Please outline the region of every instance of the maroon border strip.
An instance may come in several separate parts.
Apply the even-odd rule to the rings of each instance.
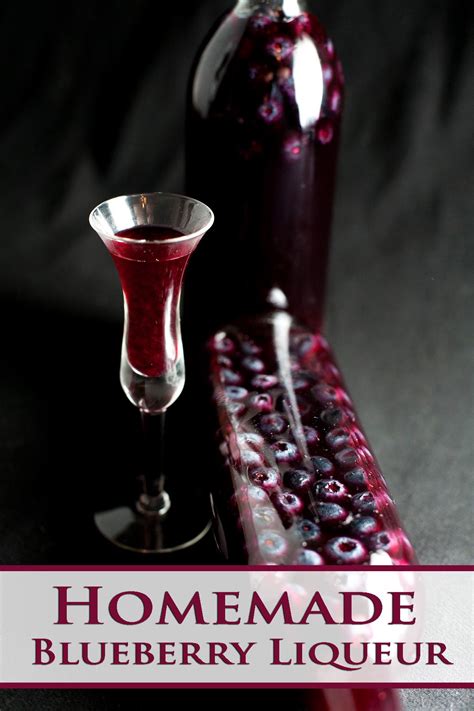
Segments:
[[[304,572],[339,571],[343,570],[359,572],[395,572],[399,570],[405,571],[422,572],[474,572],[474,565],[452,565],[442,566],[420,565],[372,566],[363,565],[359,566],[342,566],[338,565],[330,566],[277,566],[259,565],[255,566],[245,565],[115,565],[0,565],[0,572],[74,572],[78,571],[99,572],[118,572],[122,571],[145,572],[240,572],[253,571],[270,572],[274,571],[283,572],[297,571]]]
[[[238,684],[226,683],[153,683],[146,682],[142,683],[107,683],[49,682],[43,683],[27,682],[0,682],[0,688],[27,689],[87,688],[94,689],[111,689],[115,688],[126,689],[132,688],[143,689],[278,689],[335,689],[372,688],[383,689],[392,688],[396,689],[415,688],[426,689],[449,688],[457,689],[474,688],[474,683],[404,683],[385,683],[381,682],[344,684],[340,683],[322,683],[318,684],[304,683],[242,683]]]

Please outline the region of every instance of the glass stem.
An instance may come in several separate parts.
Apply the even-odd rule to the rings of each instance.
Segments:
[[[164,516],[170,507],[170,499],[164,488],[164,441],[165,411],[153,415],[140,409],[143,437],[143,490],[139,498],[137,505],[138,510],[144,514]]]

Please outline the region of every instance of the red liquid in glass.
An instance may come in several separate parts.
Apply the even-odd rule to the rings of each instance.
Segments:
[[[243,315],[261,313],[271,306],[283,307],[316,332],[321,324],[343,93],[342,69],[331,42],[316,17],[307,13],[288,20],[281,12],[267,12],[243,18],[232,11],[210,39],[197,61],[189,93],[187,132],[187,171],[189,192],[211,205],[216,215],[216,226],[190,267],[187,285],[193,306],[198,303],[200,312],[206,314],[206,324],[217,328]]]
[[[180,232],[169,227],[152,225],[142,225],[117,232],[116,236],[128,239],[130,242],[114,241],[112,255],[119,274],[128,312],[128,327],[126,333],[126,344],[129,363],[133,369],[146,376],[159,378],[177,361],[179,344],[179,319],[174,318],[179,302],[183,274],[192,249],[186,241],[174,243],[174,239],[184,235]],[[136,240],[145,240],[149,245],[137,244]]]

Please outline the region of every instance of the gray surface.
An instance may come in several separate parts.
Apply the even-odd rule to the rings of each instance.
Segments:
[[[376,178],[371,172],[358,177],[364,149],[352,150],[352,159],[343,164],[334,235],[328,314],[328,333],[369,436],[422,564],[472,564],[473,504],[474,364],[473,317],[474,295],[474,265],[470,226],[458,224],[468,213],[469,195],[450,187],[439,202],[423,197],[423,185],[409,182],[404,187],[406,201],[401,200],[397,210],[390,209],[382,195],[377,199]],[[413,134],[413,155],[423,152],[426,136]],[[361,204],[371,205],[371,210],[361,210]],[[443,169],[442,157],[435,169]]]
[[[439,689],[433,690],[424,689],[418,690],[405,690],[402,694],[406,711],[471,711],[474,707],[474,694],[472,690]]]

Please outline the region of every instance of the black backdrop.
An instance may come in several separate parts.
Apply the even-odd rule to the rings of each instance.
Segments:
[[[0,563],[120,562],[124,559],[99,541],[89,515],[121,490],[133,452],[134,409],[127,404],[118,384],[121,302],[117,280],[105,251],[87,224],[87,214],[96,203],[115,194],[155,189],[182,191],[184,92],[192,58],[211,21],[229,5],[223,0],[182,1],[118,0],[111,2],[4,4],[1,9],[0,198],[0,296],[2,327],[0,362]],[[472,564],[472,517],[473,215],[474,156],[472,99],[474,3],[464,0],[363,0],[315,0],[311,5],[334,37],[347,74],[347,98],[333,244],[326,327],[421,562],[429,564]],[[3,691],[0,696],[0,709],[124,709],[139,703],[174,703],[177,697],[158,693]],[[406,692],[407,708],[470,709],[468,692]],[[170,419],[175,432],[190,414],[178,406]],[[229,697],[216,693],[205,702],[216,707],[229,703]],[[202,562],[215,559],[210,541],[198,554]],[[263,696],[245,696],[245,703],[263,703]],[[195,693],[181,697],[184,704],[199,699]]]

